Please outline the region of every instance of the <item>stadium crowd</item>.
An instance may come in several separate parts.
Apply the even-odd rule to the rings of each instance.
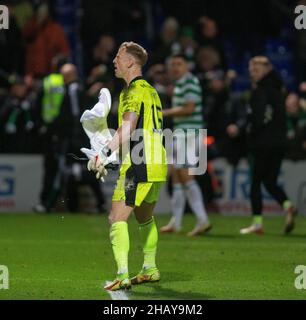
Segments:
[[[305,1],[267,1],[263,4],[255,1],[247,5],[242,1],[237,1],[237,8],[230,7],[227,1],[218,1],[213,5],[207,1],[196,1],[190,5],[188,1],[183,1],[176,7],[174,1],[157,1],[153,7],[151,1],[119,1],[121,5],[108,4],[97,1],[85,1],[80,6],[82,14],[78,31],[77,46],[58,18],[58,8],[54,2],[40,1],[4,1],[10,10],[10,29],[0,31],[0,153],[42,153],[49,161],[44,165],[51,175],[57,170],[58,160],[50,160],[50,152],[61,154],[76,151],[87,142],[78,121],[82,110],[94,105],[101,87],[110,88],[114,102],[109,118],[109,127],[117,128],[117,100],[122,84],[113,75],[113,58],[119,44],[124,40],[130,39],[140,42],[148,49],[150,57],[145,76],[157,90],[163,102],[163,108],[170,108],[173,85],[168,73],[168,59],[172,54],[183,53],[188,59],[190,71],[198,77],[202,88],[204,128],[208,130],[209,159],[225,157],[231,165],[237,165],[240,159],[247,156],[246,142],[246,132],[248,125],[248,109],[251,84],[248,78],[248,59],[255,55],[262,54],[269,56],[275,68],[282,76],[286,87],[287,141],[286,158],[294,160],[306,159],[306,82],[305,33],[295,34],[293,26],[286,24],[294,6]],[[99,207],[103,206],[104,200],[95,183],[91,181],[99,199]],[[56,100],[54,109],[48,109],[51,98]],[[248,13],[248,19],[238,19],[243,12]],[[165,127],[172,127],[172,122],[166,118]],[[270,9],[261,11],[259,3]],[[77,172],[71,163],[71,172]],[[45,177],[47,186],[51,177]],[[274,38],[281,39],[275,45]],[[82,50],[75,50],[81,44]],[[120,20],[120,29],[116,22]]]

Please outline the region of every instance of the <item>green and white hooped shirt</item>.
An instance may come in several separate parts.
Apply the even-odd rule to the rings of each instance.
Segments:
[[[188,102],[195,102],[195,108],[192,114],[185,117],[174,117],[173,119],[174,129],[183,129],[185,132],[188,129],[199,129],[203,128],[202,103],[202,92],[200,84],[198,78],[189,72],[188,73],[178,80],[177,80],[175,84],[174,91],[172,99],[172,107],[182,107]]]

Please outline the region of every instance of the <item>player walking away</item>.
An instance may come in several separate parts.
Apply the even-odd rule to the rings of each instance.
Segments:
[[[186,235],[191,236],[195,236],[209,231],[212,227],[209,221],[205,208],[200,188],[193,175],[189,175],[188,168],[192,167],[192,161],[187,162],[187,153],[190,157],[194,152],[194,146],[187,143],[186,147],[181,145],[187,141],[187,129],[193,129],[198,130],[203,128],[202,109],[202,94],[199,80],[188,71],[188,61],[184,55],[179,54],[171,57],[169,64],[171,74],[175,81],[174,93],[172,99],[172,108],[163,111],[163,115],[169,117],[173,117],[174,130],[181,129],[183,133],[177,135],[177,140],[173,147],[175,154],[182,151],[186,153],[185,158],[186,160],[184,164],[175,163],[172,168],[172,174],[173,192],[171,202],[173,216],[168,224],[160,229],[161,232],[166,233],[177,232],[181,230],[182,221],[186,200],[187,199],[190,207],[197,218],[197,223],[193,230]]]
[[[294,228],[294,217],[297,212],[285,193],[277,184],[277,178],[281,165],[285,150],[286,134],[286,118],[284,100],[283,84],[278,74],[273,70],[272,66],[267,57],[261,56],[256,56],[249,61],[249,71],[251,79],[253,85],[250,102],[251,114],[248,132],[248,142],[251,159],[250,163],[252,175],[251,192],[251,204],[253,215],[253,222],[251,226],[240,230],[241,234],[255,233],[259,234],[263,233],[261,184],[263,183],[266,189],[277,201],[283,208],[287,214],[285,224],[284,233],[290,233]]]
[[[106,173],[102,162],[120,147],[124,149],[125,143],[130,143],[130,151],[124,155],[117,184],[113,194],[111,211],[109,217],[110,225],[110,238],[113,251],[118,270],[116,279],[104,288],[108,290],[116,290],[126,288],[130,288],[132,284],[158,281],[161,277],[156,265],[155,260],[158,237],[157,229],[153,215],[153,209],[158,199],[161,186],[166,179],[167,172],[166,153],[162,143],[162,108],[159,97],[155,89],[141,77],[142,73],[141,69],[147,61],[147,52],[139,45],[133,42],[124,42],[120,47],[114,60],[115,72],[116,77],[124,79],[126,85],[120,95],[118,115],[119,128],[113,138],[103,150],[101,154],[94,159],[89,161],[88,168],[98,173],[96,177],[100,178]],[[142,271],[130,280],[128,268],[129,237],[127,220],[133,210],[138,222],[143,245],[144,261]],[[142,158],[145,162],[134,161],[133,145],[143,143]],[[143,133],[139,140],[135,142],[134,129],[140,129]],[[162,155],[160,161],[154,162],[154,154]]]

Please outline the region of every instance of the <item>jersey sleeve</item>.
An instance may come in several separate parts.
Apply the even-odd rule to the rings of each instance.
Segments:
[[[139,115],[140,113],[141,106],[142,102],[142,96],[141,91],[134,89],[129,92],[127,96],[123,99],[122,104],[122,114],[126,113],[127,112],[134,112]]]
[[[198,83],[194,82],[195,83],[187,83],[184,88],[184,93],[185,101],[188,102],[195,102],[195,103],[199,101],[199,97],[201,96],[201,88]]]

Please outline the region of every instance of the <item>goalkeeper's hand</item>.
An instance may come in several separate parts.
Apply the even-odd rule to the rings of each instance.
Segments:
[[[103,150],[98,154],[88,161],[87,166],[88,170],[96,173],[96,177],[97,179],[101,179],[104,183],[104,175],[105,177],[108,173],[107,168],[106,170],[105,166],[107,163],[107,156]]]

